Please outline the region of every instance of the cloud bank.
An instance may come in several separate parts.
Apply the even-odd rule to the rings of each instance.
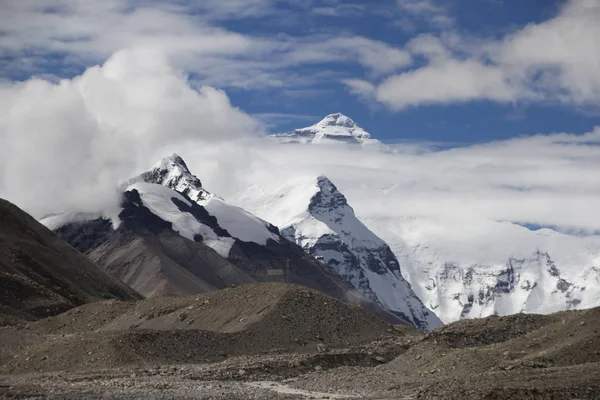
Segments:
[[[255,186],[254,190],[270,192],[297,176],[327,175],[348,198],[358,215],[371,218],[386,217],[431,217],[454,222],[457,226],[464,226],[470,220],[508,221],[545,226],[558,226],[566,232],[592,233],[600,228],[600,216],[596,211],[600,196],[600,126],[584,136],[562,133],[534,136],[438,151],[401,145],[395,146],[395,153],[362,149],[350,146],[287,145],[283,146],[256,146],[252,148],[254,164],[251,168],[244,168],[245,176],[240,193],[230,193],[235,189],[222,184],[218,177],[207,176],[206,183],[232,199],[243,199],[246,186]]]
[[[533,136],[438,151],[427,146],[395,145],[392,152],[346,146],[312,146],[276,145],[261,136],[261,123],[232,105],[224,92],[208,87],[194,87],[182,72],[170,66],[162,52],[138,49],[117,52],[104,65],[91,67],[78,77],[53,83],[39,79],[2,85],[0,91],[0,195],[13,201],[39,217],[51,213],[69,211],[92,212],[119,204],[114,184],[149,167],[160,158],[173,152],[181,154],[209,190],[235,202],[250,184],[270,190],[297,176],[328,175],[347,196],[359,215],[433,216],[465,221],[471,218],[558,226],[590,232],[600,229],[600,216],[596,211],[600,195],[600,128],[581,136],[565,133]]]
[[[325,32],[302,34],[263,34],[255,32],[236,32],[234,23],[225,26],[225,22],[248,20],[265,24],[281,25],[283,33],[291,26],[300,24],[297,14],[322,15],[312,1],[294,0],[279,1],[269,0],[208,0],[184,2],[140,2],[132,0],[116,0],[75,2],[63,0],[32,0],[26,2],[12,1],[0,5],[0,23],[3,33],[0,43],[0,51],[4,53],[5,61],[0,67],[0,74],[15,80],[34,75],[55,79],[75,75],[88,66],[102,62],[113,53],[124,48],[150,47],[165,54],[175,66],[193,74],[196,81],[216,87],[258,90],[287,87],[303,87],[330,80],[336,65],[357,65],[374,74],[390,73],[411,63],[407,52],[392,45],[347,32],[334,34]],[[321,66],[322,73],[301,74],[295,70],[300,67],[309,68],[316,65]]]
[[[150,50],[118,51],[103,65],[89,68],[81,76],[55,83],[37,79],[0,86],[0,195],[13,201],[39,217],[45,214],[70,210],[92,212],[118,203],[119,199],[114,189],[116,183],[149,166],[166,152],[189,146],[202,147],[216,142],[225,143],[234,139],[239,140],[258,133],[261,127],[255,120],[231,105],[226,94],[211,87],[191,88],[184,74],[168,65],[163,54]]]

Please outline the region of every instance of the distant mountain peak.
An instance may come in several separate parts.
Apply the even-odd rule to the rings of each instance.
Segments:
[[[324,126],[338,126],[350,128],[356,127],[357,125],[352,119],[345,115],[341,113],[335,113],[328,115],[318,123],[315,125]]]
[[[371,135],[360,127],[357,123],[347,116],[341,113],[336,113],[328,115],[320,121],[309,127],[297,129],[286,133],[271,135],[275,138],[285,143],[319,144],[326,143],[369,144],[380,144],[378,140],[372,139]]]
[[[190,173],[189,169],[183,158],[176,153],[173,153],[169,156],[165,157],[158,162],[157,164],[166,164],[170,163],[173,166],[178,166],[185,170],[186,172]]]

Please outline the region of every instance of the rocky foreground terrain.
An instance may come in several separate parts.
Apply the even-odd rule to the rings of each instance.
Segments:
[[[406,325],[393,325],[359,305],[348,303],[304,286],[276,283],[247,283],[192,296],[167,294],[146,298],[108,274],[17,207],[0,200],[0,398],[29,399],[395,399],[600,399],[600,308],[547,315],[518,315],[456,322],[428,333]]]
[[[0,396],[4,398],[71,399],[237,399],[369,398],[378,399],[596,399],[600,397],[600,309],[563,312],[547,316],[520,315],[456,322],[427,334],[410,327],[394,327],[356,306],[345,303],[302,287],[277,283],[245,285],[191,297],[164,296],[135,301],[110,300],[83,305],[56,316],[0,328]]]

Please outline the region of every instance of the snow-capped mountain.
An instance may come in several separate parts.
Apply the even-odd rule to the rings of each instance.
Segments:
[[[184,160],[178,154],[172,154],[171,156],[165,157],[153,166],[150,170],[131,180],[130,183],[141,181],[149,183],[154,183],[165,186],[175,190],[188,197],[199,204],[207,202],[214,196],[203,188],[200,180],[190,172]]]
[[[357,125],[352,119],[340,113],[327,115],[324,119],[312,126],[295,130],[290,132],[271,135],[271,137],[276,139],[284,143],[322,144],[339,142],[353,144],[376,144],[381,143],[377,140],[372,138],[370,134]]]
[[[200,180],[190,172],[184,160],[176,154],[162,159],[148,171],[128,181],[125,190],[137,189],[146,205],[157,215],[173,224],[173,229],[192,240],[195,234],[202,235],[204,243],[216,250],[220,255],[227,258],[232,245],[235,238],[244,242],[250,242],[265,246],[270,239],[279,242],[280,238],[276,227],[236,206],[231,205],[203,188]],[[165,187],[172,189],[194,201],[205,209],[209,215],[215,217],[220,227],[229,233],[226,237],[220,236],[209,228],[201,225],[195,225],[193,221],[186,220],[184,216],[170,205],[156,203],[161,199],[168,198]]]
[[[578,237],[566,235],[550,229],[530,230],[515,223],[477,220],[463,221],[445,221],[438,218],[386,218],[365,216],[364,220],[389,244],[401,263],[403,273],[425,305],[434,311],[446,323],[466,318],[475,318],[493,315],[508,315],[521,312],[545,314],[563,310],[588,308],[600,305],[600,241],[595,237]]]
[[[323,264],[304,252],[300,247],[283,237],[276,227],[238,207],[233,206],[203,188],[199,179],[190,172],[181,156],[173,155],[162,160],[148,171],[122,184],[123,198],[120,213],[110,221],[105,215],[59,215],[41,221],[111,275],[120,279],[147,297],[164,293],[197,294],[237,284],[276,279],[313,288],[334,297],[364,306],[368,310],[392,323],[406,323],[411,321],[399,318],[356,290],[351,284],[338,275],[330,272]]]
[[[357,219],[351,206],[330,180],[323,176],[316,178],[304,178],[290,181],[278,190],[266,194],[260,186],[250,187],[243,198],[238,199],[240,203],[252,206],[252,211],[270,220],[278,226],[285,237],[301,246],[307,253],[321,260],[363,293],[385,308],[418,326],[427,329],[432,329],[442,324],[436,315],[426,308],[413,291],[409,283],[403,278],[398,261],[387,244],[367,228],[362,222]]]
[[[427,216],[427,210],[419,211],[419,217],[404,214],[386,199],[393,199],[395,189],[404,190],[411,185],[411,176],[404,174],[402,168],[389,171],[385,168],[361,168],[359,164],[341,168],[323,163],[322,168],[353,204],[357,218],[388,245],[399,262],[399,269],[421,301],[445,323],[465,318],[485,317],[493,314],[506,315],[522,312],[543,314],[570,309],[581,309],[600,306],[600,236],[580,237],[565,234],[549,229],[534,231],[515,223],[490,220],[480,217],[473,220],[439,217],[442,213],[432,210],[432,216]],[[257,173],[247,188],[240,188],[238,193],[231,197],[235,203],[283,228],[294,225],[289,206],[279,208],[280,198],[292,197],[295,190],[286,183],[297,176],[302,187],[303,170],[288,168],[282,178],[265,180]],[[344,131],[344,126],[353,124],[335,113],[316,125],[275,136],[282,142],[318,143],[317,139],[329,126]],[[353,146],[354,157],[358,151],[382,152],[387,158],[398,154],[392,146]],[[304,247],[312,234],[320,236],[327,234],[327,230],[304,233],[305,224],[300,224],[295,240]],[[346,144],[347,140],[327,140],[333,144]],[[350,134],[346,134],[350,142],[357,143]],[[356,278],[351,278],[356,286],[361,286]],[[309,243],[309,247],[315,252],[318,248]],[[277,164],[283,159],[274,159]]]

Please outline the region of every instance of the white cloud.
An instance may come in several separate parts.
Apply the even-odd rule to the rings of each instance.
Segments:
[[[206,157],[192,157],[191,166],[198,171],[207,171],[200,176],[207,187],[228,198],[237,199],[251,185],[258,186],[268,194],[296,177],[324,174],[331,178],[347,197],[359,215],[370,218],[387,217],[429,217],[460,221],[477,220],[508,221],[577,228],[588,232],[600,229],[600,216],[596,211],[600,198],[600,127],[585,135],[559,134],[534,136],[438,151],[423,147],[416,153],[413,145],[399,145],[395,154],[344,146],[268,145],[264,143],[246,147],[244,158],[245,166],[238,168],[236,183],[232,185],[222,177],[219,169],[205,167],[205,162],[218,165],[218,158],[233,159],[227,152]]]
[[[347,79],[342,82],[348,87],[348,88],[351,93],[361,98],[366,101],[368,101],[372,98],[376,96],[377,87],[371,83],[367,81],[359,79]]]
[[[398,49],[381,42],[355,36],[348,37],[325,38],[321,41],[316,41],[311,38],[309,43],[299,46],[294,43],[290,52],[285,55],[288,62],[296,64],[307,63],[314,63],[335,62],[355,60],[362,65],[376,73],[389,73],[406,66],[412,64],[412,58],[410,54],[402,49]]]
[[[5,55],[6,62],[0,65],[1,75],[20,79],[25,75],[42,75],[52,72],[61,76],[72,76],[72,69],[79,71],[90,65],[102,62],[114,52],[127,48],[152,47],[168,55],[171,62],[195,75],[195,79],[203,84],[227,88],[257,89],[307,86],[322,82],[324,78],[310,74],[298,74],[295,69],[306,65],[339,63],[360,65],[368,71],[378,74],[392,72],[410,63],[410,55],[405,51],[382,42],[348,34],[311,34],[292,36],[284,34],[267,36],[256,32],[243,34],[222,26],[222,20],[234,20],[269,16],[272,23],[283,20],[287,13],[294,13],[295,9],[282,10],[282,3],[272,0],[214,0],[179,3],[142,2],[109,0],[98,2],[74,2],[63,0],[33,0],[25,2],[9,2],[0,4],[0,22],[3,32],[0,42],[0,49]],[[351,5],[337,4],[335,10],[359,10]],[[309,6],[300,1],[288,0],[284,4],[291,4],[301,8]]]
[[[524,98],[528,97],[519,82],[511,82],[510,78],[505,75],[501,69],[495,66],[489,66],[474,60],[461,61],[450,59],[431,64],[427,67],[388,78],[380,84],[375,93],[377,99],[395,109],[402,109],[410,105],[421,104],[436,104],[453,103],[477,100],[490,100],[498,102],[511,102],[518,98]]]
[[[301,124],[311,122],[319,119],[322,117],[318,116],[305,114],[281,113],[259,113],[257,114],[252,114],[252,118],[253,117],[262,122],[266,129],[270,131],[281,126],[282,124],[297,123]],[[279,132],[272,132],[275,133],[281,133]]]
[[[54,84],[40,79],[35,79],[0,87],[0,158],[3,167],[0,176],[0,195],[24,207],[36,215],[67,210],[94,211],[119,202],[113,189],[118,181],[127,178],[169,152],[189,146],[204,146],[243,138],[258,132],[259,126],[255,120],[232,106],[226,94],[209,86],[193,91],[182,73],[170,67],[162,54],[151,50],[119,51],[102,66],[91,67],[80,76]]]
[[[547,96],[564,102],[580,104],[591,103],[600,104],[600,48],[597,39],[600,35],[600,2],[593,0],[570,0],[557,17],[540,24],[530,24],[520,31],[508,36],[499,44],[490,50],[493,58],[506,69],[519,69],[527,71],[529,80],[528,84]]]
[[[312,11],[314,14],[319,15],[333,17],[358,17],[364,15],[367,11],[367,6],[363,4],[354,4],[342,3],[329,6],[315,7]]]
[[[454,24],[454,19],[449,14],[448,10],[443,6],[444,2],[433,0],[396,0],[397,4],[401,11],[415,18],[417,18],[437,28],[448,28]],[[406,25],[406,21],[402,24]]]
[[[430,34],[419,36],[408,43],[407,48],[415,57],[424,56],[425,66],[391,76],[379,82],[370,83],[377,88],[371,91],[372,97],[393,109],[399,110],[412,105],[443,104],[481,100],[500,102],[529,101],[559,103],[573,106],[596,107],[600,104],[600,76],[597,72],[600,67],[600,52],[596,38],[600,36],[600,3],[593,0],[569,0],[556,17],[537,24],[532,23],[498,40],[488,40],[449,33],[436,36]],[[416,13],[434,13],[437,7],[428,1],[406,1],[398,2]],[[350,81],[351,92],[357,92],[356,82]],[[366,83],[361,83],[363,88],[367,87]]]
[[[115,183],[151,165],[159,158],[172,152],[180,153],[209,189],[227,198],[251,185],[277,185],[299,175],[327,175],[340,187],[360,215],[376,216],[434,216],[463,219],[507,220],[591,230],[600,228],[600,216],[596,211],[600,198],[600,128],[581,136],[566,134],[543,135],[439,151],[429,146],[399,145],[395,154],[347,146],[276,146],[253,136],[259,127],[256,120],[233,107],[224,93],[210,87],[194,90],[181,72],[170,67],[160,52],[142,50],[118,52],[102,66],[92,67],[79,77],[54,84],[37,79],[19,83],[1,83],[0,92],[0,197],[6,197],[38,215],[66,210],[93,211],[119,199],[111,189]]]

